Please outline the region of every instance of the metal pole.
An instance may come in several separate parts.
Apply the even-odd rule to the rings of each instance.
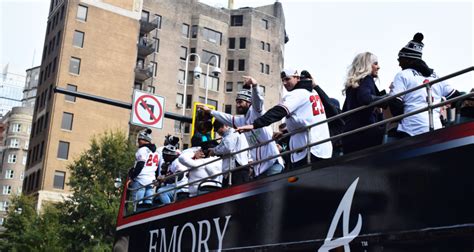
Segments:
[[[311,140],[311,128],[313,127],[309,127],[308,129],[307,127],[307,148],[308,146],[307,153],[307,161],[309,165],[311,162],[311,151],[310,153],[311,147],[310,148]]]
[[[433,131],[434,129],[433,111],[432,104],[433,103],[432,98],[431,86],[429,85],[426,86],[427,90],[427,100],[428,106],[429,124],[429,131]]]
[[[184,82],[183,101],[183,105],[182,112],[183,118],[185,115],[186,104],[187,98],[187,89],[188,71],[188,64],[190,56],[195,55],[198,59],[197,64],[199,67],[201,59],[199,55],[195,53],[191,53],[187,55],[185,65],[185,77]],[[181,123],[181,140],[183,144],[184,142],[184,123]]]
[[[216,59],[216,67],[217,67],[219,59],[217,55],[212,55],[207,64],[206,78],[205,81],[205,104],[208,104],[208,91],[209,75],[209,69],[210,63],[213,57],[214,58]]]

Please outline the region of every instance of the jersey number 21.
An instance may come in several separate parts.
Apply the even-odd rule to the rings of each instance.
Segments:
[[[316,116],[320,114],[324,114],[324,108],[321,100],[319,96],[320,95],[311,95],[309,99],[310,99],[311,105],[312,103],[313,116]]]

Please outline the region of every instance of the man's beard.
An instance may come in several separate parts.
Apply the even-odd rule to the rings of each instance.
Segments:
[[[238,115],[245,115],[247,112],[249,108],[237,108],[236,111]]]

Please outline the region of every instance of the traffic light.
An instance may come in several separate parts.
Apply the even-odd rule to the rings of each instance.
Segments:
[[[204,103],[194,102],[193,109],[191,132],[192,139],[195,138],[201,138],[199,140],[202,142],[210,141],[210,140],[214,139],[214,133],[213,126],[214,118],[210,114],[204,113],[204,111],[197,109],[197,105],[205,105],[210,108],[214,110],[216,109],[215,106],[203,104]]]

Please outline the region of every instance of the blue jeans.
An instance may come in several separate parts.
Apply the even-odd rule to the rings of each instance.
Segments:
[[[157,192],[160,194],[157,196],[160,200],[162,204],[167,204],[171,203],[174,199],[174,194],[175,190],[171,190],[163,193],[162,192],[170,189],[175,188],[175,184],[168,184],[159,188]]]
[[[134,190],[132,194],[132,198],[134,201],[139,200],[152,195],[154,194],[154,189],[153,185],[148,185],[144,187],[138,182],[134,182],[136,181],[132,182],[130,187],[131,189],[135,189],[141,187],[140,189],[136,190]],[[137,204],[152,204],[152,197],[149,197],[142,201],[137,202]]]
[[[281,173],[284,167],[277,161],[275,161],[275,163],[271,166],[264,172],[259,176],[270,176],[276,174]]]

